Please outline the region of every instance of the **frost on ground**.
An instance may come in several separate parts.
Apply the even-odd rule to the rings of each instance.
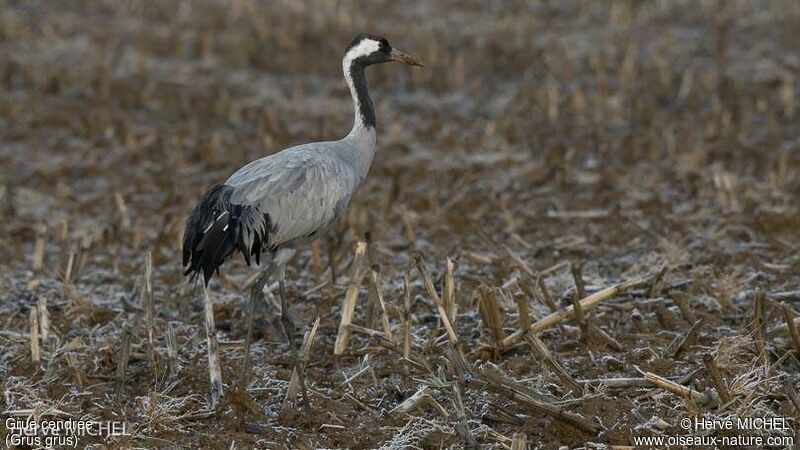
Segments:
[[[792,0],[734,2],[428,2],[234,2],[13,2],[0,7],[0,262],[0,378],[3,416],[125,421],[129,435],[81,440],[95,448],[491,448],[632,445],[632,436],[685,435],[678,422],[684,417],[799,417],[797,304],[800,299],[800,166],[798,96],[800,6]],[[427,64],[418,72],[376,69],[368,75],[377,112],[379,152],[371,172],[336,230],[297,256],[288,269],[290,307],[300,332],[311,337],[306,370],[314,416],[304,416],[292,393],[292,359],[278,320],[279,302],[268,292],[258,312],[247,396],[234,390],[241,373],[247,291],[255,272],[236,259],[210,285],[224,388],[223,407],[211,411],[202,293],[180,276],[179,247],[185,219],[200,193],[248,161],[296,143],[339,138],[352,124],[350,99],[341,76],[340,55],[354,33],[377,32]],[[368,243],[344,355],[333,356],[357,241]],[[144,273],[147,253],[152,254],[152,277]]]

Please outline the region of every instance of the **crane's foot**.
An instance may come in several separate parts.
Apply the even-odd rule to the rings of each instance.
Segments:
[[[288,338],[288,342],[292,353],[293,370],[297,374],[299,386],[303,400],[304,412],[306,415],[310,415],[311,410],[305,383],[305,376],[304,372],[305,366],[298,353],[298,349],[295,343],[294,336],[294,327],[291,321],[288,317],[288,314],[284,315],[282,313],[282,320],[284,331]]]
[[[226,393],[222,400],[215,409],[215,414],[221,416],[230,405],[234,414],[234,419],[238,425],[239,429],[244,429],[245,418],[248,412],[261,421],[266,421],[267,418],[261,409],[249,395],[246,390],[239,386],[235,386]]]
[[[287,341],[289,338],[289,333],[295,334],[296,329],[295,320],[287,309],[284,315],[283,309],[280,318],[284,333],[287,335]]]

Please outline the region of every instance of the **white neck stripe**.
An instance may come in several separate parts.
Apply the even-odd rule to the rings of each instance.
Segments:
[[[368,55],[379,50],[380,46],[379,42],[368,38],[363,40],[357,45],[349,50],[345,55],[343,59],[343,66],[346,72],[352,62],[359,57]]]
[[[379,42],[368,38],[363,40],[358,44],[347,51],[342,61],[342,66],[346,82],[351,93],[354,109],[354,119],[353,128],[350,133],[361,134],[369,128],[363,123],[362,114],[363,105],[362,105],[358,95],[354,80],[352,78],[351,67],[355,60],[361,57],[369,55],[379,50],[380,46]]]

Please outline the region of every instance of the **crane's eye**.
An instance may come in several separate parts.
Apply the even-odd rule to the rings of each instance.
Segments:
[[[391,47],[387,40],[384,38],[379,41],[379,49],[380,51],[388,54],[391,53]]]

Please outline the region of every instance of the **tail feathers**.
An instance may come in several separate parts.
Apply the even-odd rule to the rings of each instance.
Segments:
[[[239,216],[238,211],[242,208],[231,204],[230,199],[233,189],[230,185],[216,185],[206,192],[189,217],[184,235],[183,252],[183,265],[188,267],[183,274],[195,279],[202,273],[206,286],[214,273],[230,256],[237,247],[237,237],[239,233]]]
[[[202,273],[206,286],[215,272],[236,251],[240,251],[249,266],[252,257],[259,266],[262,249],[269,248],[270,234],[276,231],[269,214],[263,213],[255,206],[236,205],[230,202],[234,187],[227,185],[216,185],[205,193],[187,220],[183,246],[183,265],[189,267],[183,272],[194,280]]]

